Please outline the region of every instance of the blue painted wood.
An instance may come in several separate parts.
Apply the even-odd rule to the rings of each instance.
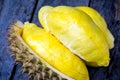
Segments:
[[[108,25],[110,25],[114,24],[112,22],[114,21],[115,13],[115,8],[114,3],[115,5],[115,0],[92,0],[90,6],[97,10],[105,19]],[[110,26],[108,26],[108,27],[109,27]]]
[[[120,5],[116,2],[120,0],[90,0],[90,3],[89,0],[11,0],[0,0],[0,80],[9,80],[14,64],[14,60],[11,56],[10,58],[10,52],[7,48],[8,44],[7,39],[6,39],[8,35],[7,36],[7,31],[9,26],[13,21],[18,19],[24,22],[27,21],[33,22],[40,26],[40,24],[38,20],[38,12],[41,7],[45,5],[56,6],[60,5],[79,6],[81,5],[93,7],[95,9],[99,12],[101,13],[101,14],[105,19],[107,21],[108,27],[114,36],[115,38],[115,46],[110,52],[111,61],[109,66],[105,68],[104,67],[98,68],[88,67],[89,72],[90,76],[90,80],[120,80],[120,67],[119,69],[120,63],[120,15],[119,8],[118,6],[116,10],[116,4],[119,5]],[[13,77],[10,79],[15,80],[28,80],[27,74],[25,73],[21,73],[20,68],[21,68],[21,64],[19,64],[14,71]],[[37,3],[37,4],[34,3],[38,2]],[[117,15],[116,13],[117,10]]]
[[[13,69],[14,64],[14,60],[12,56],[11,58],[11,55],[9,54],[11,54],[7,47],[9,44],[7,40],[8,35],[7,32],[8,29],[10,24],[16,20],[20,20],[24,22],[24,21],[28,21],[31,17],[31,16],[33,9],[35,1],[36,0],[0,0],[0,80],[9,80],[11,75],[11,73]]]
[[[116,1],[118,2],[119,0],[114,1],[116,0],[91,0],[90,7],[91,7],[97,10],[105,19],[107,23],[109,30],[111,31],[115,38],[115,46],[114,48],[110,50],[110,59],[111,57],[110,65],[108,67],[104,68],[105,67],[99,68],[90,68],[89,66],[90,79],[93,80],[120,80],[120,22],[119,18],[120,12],[117,11],[119,10],[115,8],[115,5],[118,5],[119,7],[120,3],[116,3]],[[117,16],[118,18],[115,17],[115,16],[116,10],[118,14]]]
[[[21,68],[22,64],[20,63],[19,63],[16,68],[15,71],[15,72],[12,78],[10,79],[13,80],[29,80],[28,77],[27,73],[22,73]],[[34,79],[29,79],[32,80]]]
[[[58,6],[62,5],[71,6],[88,6],[89,2],[89,0],[48,0],[50,1],[46,0],[39,0],[35,11],[34,18],[33,17],[32,22],[38,24],[36,25],[41,26],[38,19],[38,12],[40,8],[47,5],[52,6]]]

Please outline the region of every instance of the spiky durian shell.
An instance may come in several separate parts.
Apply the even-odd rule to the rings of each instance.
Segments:
[[[23,72],[27,72],[28,73],[28,77],[31,78],[31,77],[35,79],[33,80],[67,80],[61,77],[61,76],[50,69],[45,65],[44,64],[43,62],[34,55],[33,56],[33,52],[26,44],[22,39],[21,36],[21,30],[20,28],[21,24],[18,20],[17,22],[13,23],[10,27],[8,31],[9,36],[8,39],[9,43],[10,41],[9,48],[11,50],[12,54],[13,57],[14,55],[15,59],[15,64],[22,63],[21,71]]]

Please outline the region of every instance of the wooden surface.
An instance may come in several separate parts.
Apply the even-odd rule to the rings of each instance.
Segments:
[[[96,68],[88,67],[89,72],[90,76],[90,80],[120,80],[120,9],[119,4],[120,6],[120,0],[0,0],[0,80],[28,80],[27,74],[25,73],[21,73],[20,67],[21,69],[21,64],[15,65],[14,64],[14,58],[10,56],[11,52],[7,49],[7,47],[9,44],[7,40],[8,35],[7,32],[8,29],[10,24],[16,20],[20,20],[23,22],[27,21],[36,23],[36,24],[40,26],[40,24],[37,17],[38,15],[38,11],[42,6],[47,5],[56,6],[60,5],[77,6],[89,6],[95,9],[99,12],[101,13],[101,14],[105,19],[108,25],[108,27],[114,36],[115,38],[115,46],[111,51],[110,49],[110,54],[111,60],[110,65],[106,68],[102,67],[100,68]]]

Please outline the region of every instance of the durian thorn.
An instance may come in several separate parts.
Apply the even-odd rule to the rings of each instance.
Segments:
[[[50,70],[48,71],[49,75],[49,79],[52,75],[52,71]]]
[[[45,74],[46,73],[42,72],[42,79],[45,79]]]
[[[23,68],[21,70],[22,73],[26,72],[26,70],[27,69]]]
[[[36,77],[35,75],[34,80],[40,80],[41,76],[40,73],[36,73]]]
[[[28,76],[29,79],[33,77],[36,77],[31,74],[29,75]]]
[[[16,60],[14,62],[15,66],[16,65],[20,62]]]
[[[28,75],[29,76],[34,73],[32,70],[29,70]]]
[[[15,57],[15,53],[12,52],[11,56],[10,54],[11,57]]]
[[[22,68],[25,68],[27,64],[25,63],[23,63]]]
[[[29,67],[33,65],[29,62],[26,62],[24,66]],[[34,70],[34,67],[33,68]]]

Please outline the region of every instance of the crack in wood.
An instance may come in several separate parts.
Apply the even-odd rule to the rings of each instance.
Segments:
[[[4,21],[4,19],[8,19],[10,21],[13,22],[16,18],[19,19],[23,21],[25,20],[25,21],[28,20],[28,21],[32,21],[33,17],[38,2],[38,0],[35,1],[29,1],[29,2],[26,1],[22,2],[22,1],[19,2],[19,1],[17,1],[15,2],[15,1],[11,2],[12,3],[6,6],[5,4],[3,4],[3,2],[0,1],[0,4],[3,4],[3,5],[0,5],[0,14],[3,13],[4,11],[2,11],[8,9],[7,7],[13,7],[12,9],[11,8],[7,11],[11,13],[7,15],[7,17],[4,18],[4,19],[2,18],[3,14],[2,15],[0,15],[1,16],[1,19],[0,20],[2,20],[3,19],[3,21]],[[18,73],[17,70],[19,66],[18,65],[13,65],[13,67],[11,68],[11,71],[9,75],[4,74],[6,75],[2,74],[2,75],[0,75],[0,80],[16,80],[16,77],[15,77],[16,73]],[[21,11],[21,8],[23,7],[25,11],[26,10],[27,12],[22,12],[19,14],[19,11]],[[5,70],[8,71],[8,69],[3,68],[3,71],[0,71],[1,74]],[[8,23],[6,23],[4,22],[5,24],[3,26],[8,26]],[[17,4],[21,5],[21,6],[18,6],[18,5],[12,5],[16,3]],[[14,14],[14,12],[18,13],[18,14]],[[2,24],[2,22],[0,22],[0,26]],[[12,65],[8,65],[8,66],[12,66]],[[8,0],[8,3],[9,3],[9,0]],[[12,18],[9,17],[12,16]],[[25,18],[26,15],[27,17]],[[28,3],[27,5],[26,3]],[[21,4],[23,4],[22,6]],[[6,15],[6,13],[4,13]],[[3,28],[5,30],[4,27]],[[3,40],[2,38],[1,40]],[[2,65],[0,64],[0,66]],[[33,5],[34,2],[34,5]],[[11,11],[14,11],[14,12]],[[15,19],[14,19],[15,16]],[[7,2],[6,3],[7,4]],[[18,9],[18,8],[20,8]],[[29,14],[31,14],[29,15]],[[1,43],[1,41],[0,42]],[[5,58],[3,57],[5,59]],[[25,4],[25,5],[24,5]],[[17,7],[16,6],[17,6]],[[17,9],[17,10],[16,10]],[[27,15],[28,15],[28,16]],[[1,29],[1,28],[0,28]],[[1,57],[0,58],[1,58]],[[8,58],[9,59],[9,58]],[[4,66],[4,65],[3,65]]]
[[[88,6],[89,8],[91,4],[91,0],[89,0]]]
[[[38,0],[36,0],[33,10],[31,15],[30,22],[32,22],[34,15],[36,8],[38,4]]]
[[[36,0],[32,11],[31,14],[31,18],[30,16],[29,22],[32,22],[35,12],[38,2],[38,0]],[[13,69],[10,76],[9,80],[14,80],[14,77],[16,73],[18,65],[14,65]]]
[[[17,65],[14,65],[11,75],[9,80],[13,80],[14,74],[15,74]]]

